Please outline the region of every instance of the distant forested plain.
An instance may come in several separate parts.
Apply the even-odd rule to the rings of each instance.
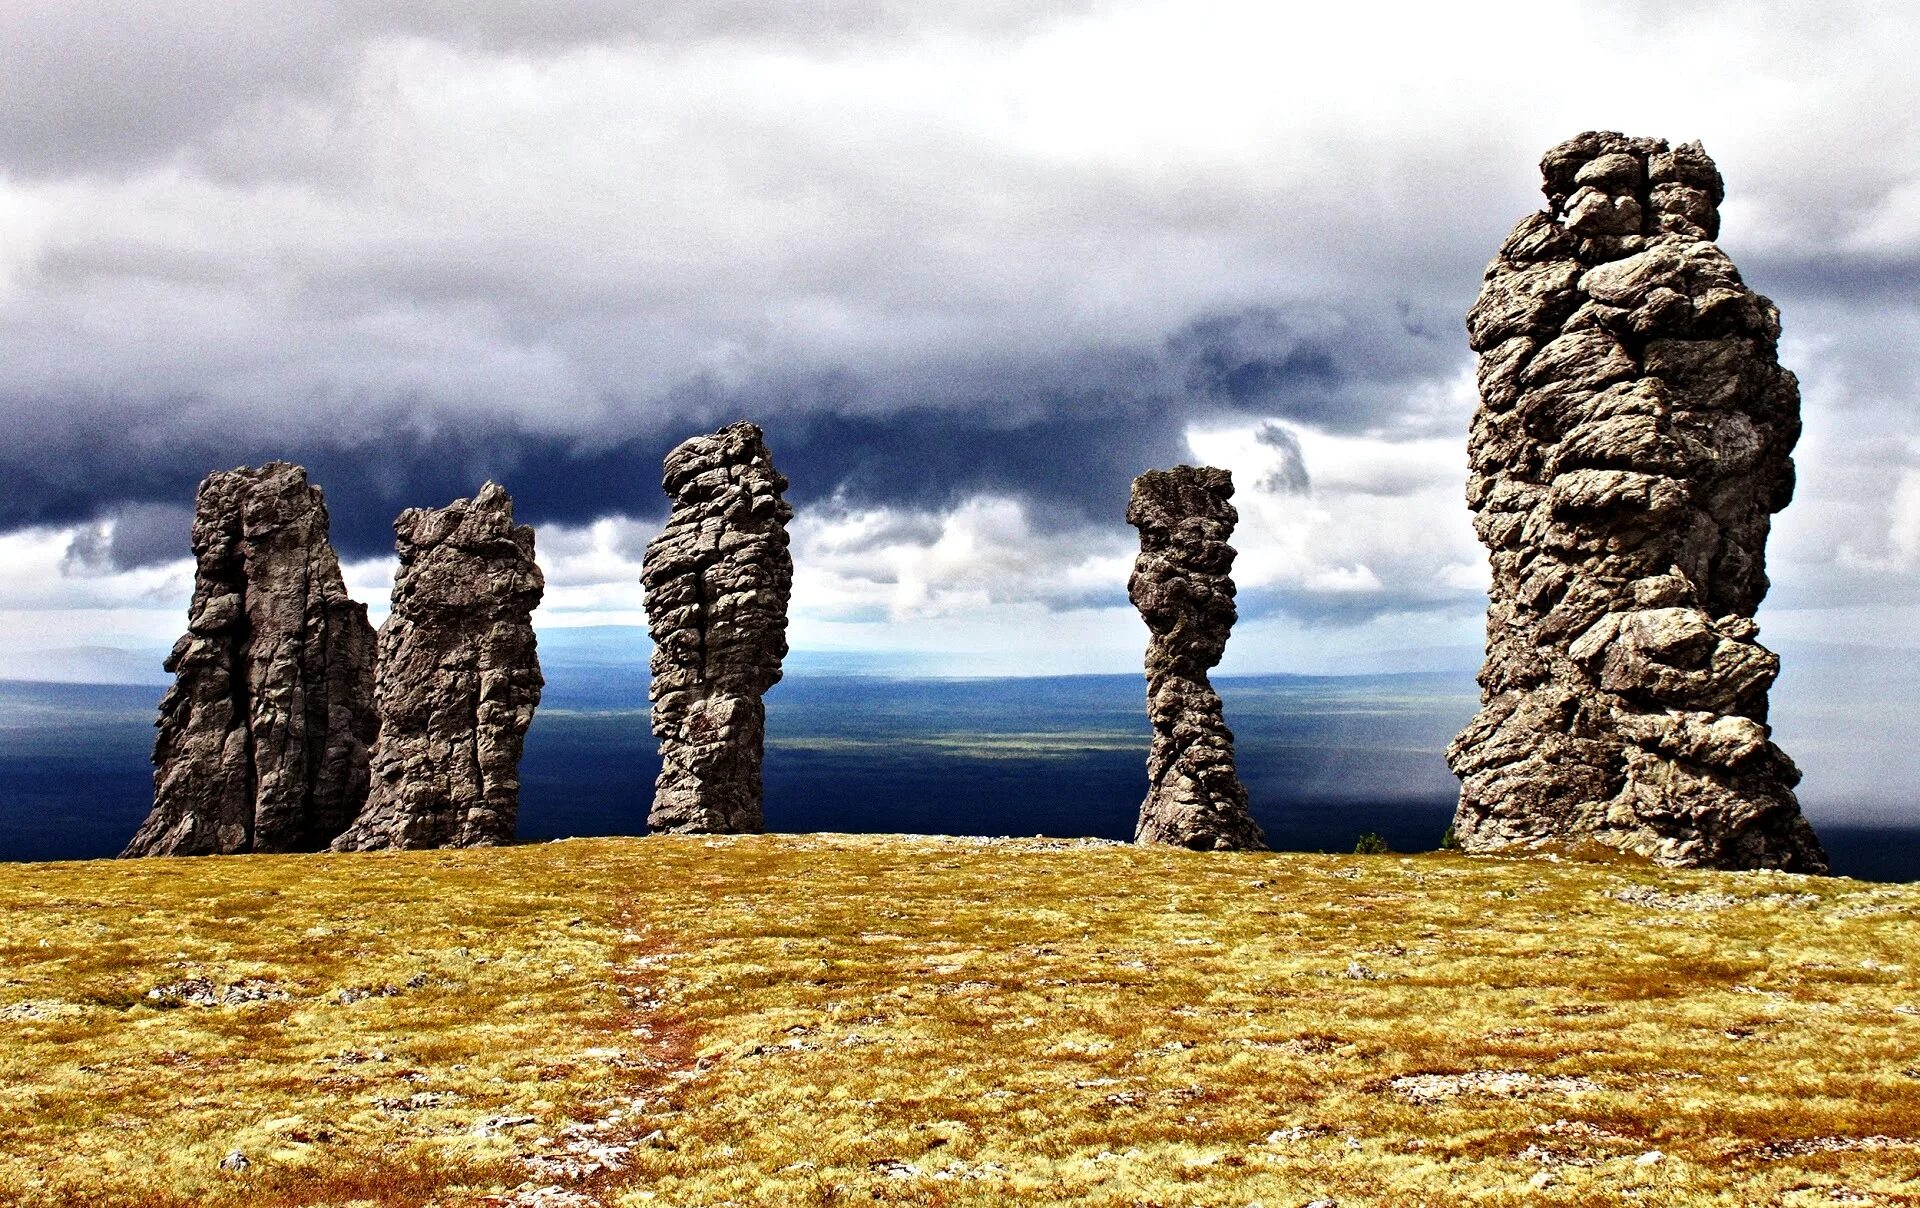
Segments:
[[[769,694],[765,816],[771,830],[1129,838],[1145,782],[1147,734],[1141,678],[1129,675],[965,679],[798,673]],[[1458,673],[1221,677],[1220,685],[1256,816],[1276,849],[1351,852],[1362,833],[1379,834],[1394,851],[1431,850],[1445,831],[1456,787],[1441,752],[1476,707],[1473,683]],[[97,858],[116,854],[149,805],[151,718],[161,689],[151,686],[0,682],[0,860]],[[645,664],[556,660],[525,751],[520,838],[641,834],[658,761],[647,725]],[[1811,775],[1802,796],[1840,874],[1880,880],[1920,880],[1920,831],[1854,809],[1844,778]],[[1818,764],[1840,758],[1846,718],[1821,713],[1825,693],[1814,693],[1781,741],[1800,738]]]

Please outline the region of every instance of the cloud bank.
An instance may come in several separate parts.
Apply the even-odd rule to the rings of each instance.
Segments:
[[[363,598],[378,598],[393,514],[502,480],[541,533],[553,625],[635,617],[638,552],[664,511],[658,458],[681,437],[744,416],[763,424],[799,507],[796,637],[821,644],[954,651],[961,662],[1010,645],[1025,669],[1128,667],[1140,640],[1124,601],[1126,482],[1143,468],[1199,457],[1235,470],[1241,512],[1242,670],[1306,666],[1325,655],[1475,642],[1484,575],[1459,496],[1471,392],[1461,319],[1499,237],[1539,200],[1532,163],[1547,146],[1588,127],[1704,140],[1730,182],[1723,241],[1751,282],[1780,302],[1807,403],[1799,499],[1777,528],[1769,626],[1847,608],[1846,635],[1913,645],[1901,611],[1920,599],[1920,373],[1911,356],[1920,320],[1920,83],[1907,60],[1920,18],[1884,5],[1492,5],[1413,12],[1121,0],[1050,6],[863,3],[801,10],[720,0],[513,5],[27,3],[0,32],[0,469],[0,611],[17,649],[121,633],[165,644],[184,604],[185,507],[206,470],[281,456],[304,462],[324,487]]]

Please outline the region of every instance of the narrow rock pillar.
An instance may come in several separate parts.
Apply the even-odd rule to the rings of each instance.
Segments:
[[[760,428],[743,421],[684,442],[666,455],[662,483],[673,504],[665,530],[647,547],[642,573],[654,650],[651,660],[652,729],[659,741],[662,763],[648,820],[654,832],[739,833],[762,831],[763,694],[781,678],[793,568],[785,526],[794,513],[782,496],[788,481],[775,470]]]
[[[1171,844],[1201,850],[1266,848],[1263,836],[1250,815],[1246,792],[1235,771],[1232,732],[1225,723],[1222,703],[1206,673],[1220,661],[1237,613],[1231,570],[1236,551],[1227,543],[1237,520],[1230,472],[1222,469],[1182,466],[1143,474],[1133,482],[1126,520],[1139,531],[1141,549],[1129,582],[1129,596],[1151,630],[1146,659],[1148,710],[1154,733],[1148,767],[1150,787],[1141,809],[1135,842]]]

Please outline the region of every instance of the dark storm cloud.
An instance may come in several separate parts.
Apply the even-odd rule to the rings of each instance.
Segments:
[[[296,440],[259,440],[241,432],[206,433],[131,456],[110,438],[37,449],[27,456],[0,453],[0,472],[11,484],[0,506],[3,526],[83,524],[68,557],[78,566],[119,568],[188,555],[187,530],[146,523],[147,519],[190,504],[199,481],[210,471],[283,459],[307,466],[311,480],[326,492],[334,542],[348,558],[391,552],[393,518],[406,507],[440,505],[472,494],[489,478],[509,486],[520,519],[538,522],[583,522],[605,514],[665,512],[658,486],[660,457],[672,442],[667,439],[584,452],[551,438],[502,430],[485,436],[404,434],[372,444],[334,444],[320,434]],[[119,538],[119,524],[132,517],[139,526],[129,548]],[[103,434],[114,421],[101,418]]]
[[[1442,376],[1461,358],[1448,306],[1404,301],[1386,305],[1259,307],[1198,317],[1165,340],[1163,363],[1175,372],[1182,392],[1244,413],[1277,415],[1337,431],[1366,428],[1397,418],[1404,408],[1408,386]]]
[[[193,514],[192,508],[181,504],[136,502],[117,505],[101,518],[102,523],[87,525],[75,530],[62,565],[66,574],[108,573],[162,564],[180,558],[188,547]]]
[[[1743,267],[1743,275],[1750,285],[1785,305],[1788,300],[1829,301],[1839,299],[1857,304],[1881,299],[1909,304],[1920,295],[1920,257],[1851,255],[1814,257],[1763,255],[1751,258]]]
[[[1395,419],[1410,388],[1451,371],[1458,354],[1440,342],[1411,335],[1392,309],[1314,307],[1203,314],[1148,348],[1089,350],[1055,361],[933,368],[872,379],[847,370],[731,393],[712,386],[681,394],[649,428],[617,442],[529,431],[507,415],[437,424],[393,408],[357,430],[317,421],[295,425],[295,434],[262,435],[245,425],[201,424],[190,406],[156,416],[110,403],[49,403],[0,409],[0,470],[11,486],[0,502],[0,528],[131,518],[128,536],[102,555],[118,566],[152,554],[158,532],[139,505],[183,506],[206,471],[279,458],[301,463],[327,492],[337,542],[351,557],[388,549],[392,517],[404,506],[441,505],[492,478],[510,487],[522,520],[578,524],[609,514],[648,516],[665,513],[657,482],[661,457],[682,438],[740,417],[761,423],[799,502],[842,496],[849,503],[937,509],[984,491],[1033,500],[1032,521],[1045,530],[1110,521],[1122,511],[1132,477],[1146,469],[1191,460],[1184,431],[1196,419],[1281,416],[1337,429],[1363,428]]]
[[[1255,439],[1261,444],[1279,450],[1280,463],[1257,482],[1259,489],[1280,494],[1304,494],[1310,490],[1311,481],[1298,437],[1291,431],[1277,424],[1265,423],[1255,431]]]

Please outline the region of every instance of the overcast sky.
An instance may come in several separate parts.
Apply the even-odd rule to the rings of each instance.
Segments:
[[[304,462],[327,493],[355,592],[383,608],[393,514],[503,482],[535,525],[551,588],[541,624],[639,623],[638,556],[664,513],[658,459],[678,439],[744,416],[763,424],[796,503],[795,647],[908,651],[947,671],[1136,669],[1143,634],[1123,595],[1134,536],[1121,519],[1131,476],[1185,459],[1231,467],[1239,485],[1242,612],[1229,670],[1402,666],[1479,640],[1486,572],[1461,499],[1472,374],[1461,319],[1505,230],[1538,205],[1538,154],[1586,128],[1704,142],[1729,182],[1722,242],[1753,285],[1779,302],[1806,406],[1798,499],[1776,527],[1766,640],[1915,644],[1920,627],[1920,126],[1919,17],[1897,4],[1282,5],[1178,2],[775,5],[732,0],[379,3],[0,0],[0,668],[26,650],[85,645],[166,647],[180,628],[191,581],[185,529],[194,485],[208,470],[280,457]]]

